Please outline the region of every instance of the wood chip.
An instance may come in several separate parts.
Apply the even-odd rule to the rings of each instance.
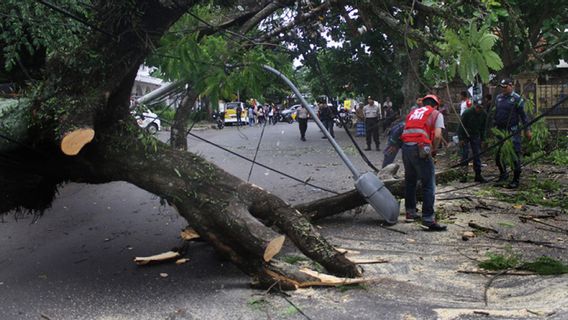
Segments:
[[[474,233],[470,231],[467,231],[463,232],[462,236],[462,240],[467,241],[470,239],[475,237],[475,233]]]
[[[187,258],[183,258],[181,259],[176,260],[176,265],[179,265],[184,264],[190,260]]]
[[[189,241],[200,238],[200,236],[194,229],[187,227],[189,228],[185,228],[180,234],[180,237],[185,241]]]
[[[315,278],[319,279],[321,281],[312,281],[300,283],[298,287],[323,286],[330,286],[351,285],[355,284],[368,283],[376,279],[356,278],[342,278],[326,274],[320,273],[316,271],[307,268],[303,268],[299,270],[299,271],[308,275]]]
[[[389,261],[384,259],[376,258],[372,259],[374,258],[358,258],[353,257],[349,258],[349,260],[356,264],[375,264],[388,263]]]
[[[360,254],[360,252],[355,250],[351,250],[342,248],[336,248],[337,251],[343,254]]]
[[[160,273],[160,277],[165,278],[167,278],[169,276],[168,273]]]
[[[177,258],[180,256],[180,253],[172,251],[168,251],[168,252],[146,257],[136,257],[134,258],[134,262],[138,265],[145,265],[150,263],[159,262],[165,261]]]

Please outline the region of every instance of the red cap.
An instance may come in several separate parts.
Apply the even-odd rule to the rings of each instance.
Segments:
[[[440,104],[440,100],[438,96],[431,94],[427,95],[422,98],[423,101],[427,99],[433,99],[436,103],[437,106],[441,105]]]

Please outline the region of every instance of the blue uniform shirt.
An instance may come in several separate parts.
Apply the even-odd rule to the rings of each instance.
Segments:
[[[524,99],[520,95],[513,91],[510,95],[499,94],[496,99],[496,106],[494,118],[494,123],[497,128],[509,130],[517,130],[520,121],[523,125],[527,125],[528,119],[524,109]]]

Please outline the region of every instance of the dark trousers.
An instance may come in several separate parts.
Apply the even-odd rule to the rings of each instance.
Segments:
[[[241,116],[241,113],[240,112],[236,112],[237,124],[239,127],[242,123]]]
[[[395,145],[391,146],[388,146],[384,151],[384,157],[383,161],[382,168],[386,167],[388,165],[393,163],[398,153],[400,148],[397,146],[393,146]]]
[[[465,143],[462,149],[462,162],[465,168],[466,175],[467,173],[467,169],[469,161],[465,162],[469,157],[469,148],[471,148],[473,155],[473,165],[474,171],[476,175],[481,175],[481,162],[480,157],[481,141],[480,137],[470,137],[469,140],[465,140]]]
[[[301,136],[301,138],[305,138],[305,134],[307,129],[308,119],[297,118],[299,125],[300,132]]]
[[[324,126],[329,133],[333,138],[335,138],[334,133],[334,123],[333,119],[324,119],[326,120],[322,120],[322,122]]]
[[[422,218],[423,222],[430,223],[435,221],[434,209],[435,193],[435,167],[431,157],[419,158],[418,145],[409,145],[403,144],[402,149],[403,162],[405,170],[405,206],[406,212],[411,214],[412,216],[416,216],[416,197],[417,181],[421,179],[423,193]]]
[[[517,132],[511,139],[517,157],[513,163],[513,169],[514,177],[517,181],[521,174],[521,136]],[[500,176],[508,176],[507,169],[507,165],[501,161],[501,155],[502,143],[497,150],[496,159],[496,164],[500,172]]]
[[[365,121],[366,135],[366,139],[367,147],[369,147],[370,149],[371,143],[371,137],[375,142],[375,144],[378,149],[380,145],[379,134],[379,123],[378,118],[366,118]]]

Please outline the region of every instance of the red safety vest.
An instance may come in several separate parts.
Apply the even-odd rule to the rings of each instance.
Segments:
[[[439,114],[439,112],[430,106],[423,106],[425,107],[418,108],[409,113],[406,119],[406,124],[403,132],[401,136],[401,140],[406,143],[424,143],[431,144],[434,137],[435,127],[435,122]]]

